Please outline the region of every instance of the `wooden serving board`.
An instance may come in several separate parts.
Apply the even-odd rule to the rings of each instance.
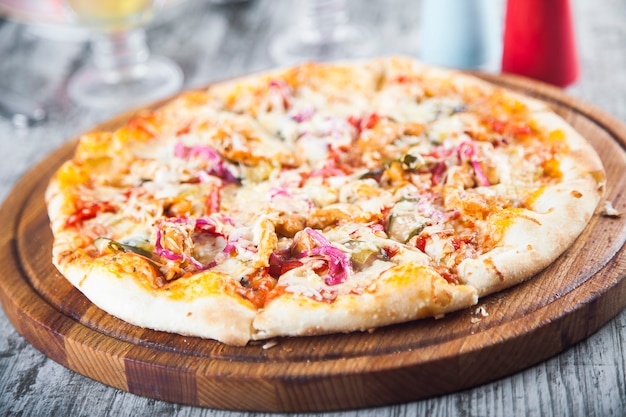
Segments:
[[[282,339],[239,347],[227,346],[218,342],[148,330],[126,324],[97,308],[60,276],[50,261],[52,240],[43,196],[49,177],[63,161],[71,157],[75,140],[57,150],[23,177],[0,210],[0,299],[7,315],[19,333],[43,353],[64,366],[103,383],[130,392],[167,401],[226,409],[268,411],[317,411],[355,408],[409,401],[456,391],[507,376],[555,355],[596,331],[626,306],[626,217],[610,218],[597,213],[575,244],[551,266],[528,282],[479,301],[488,316],[477,313],[476,307],[446,316],[378,329],[373,332]],[[589,139],[602,157],[608,176],[607,197],[618,210],[626,212],[626,126],[607,114],[552,87],[518,77],[481,75],[481,77],[544,101]],[[128,119],[129,113],[95,128],[112,129]]]

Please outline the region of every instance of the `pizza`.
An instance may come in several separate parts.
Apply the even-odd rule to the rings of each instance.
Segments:
[[[53,236],[52,261],[62,275],[100,309],[136,326],[210,339],[237,346],[268,338],[363,331],[419,319],[437,318],[477,304],[479,299],[529,279],[555,261],[583,232],[603,198],[605,170],[592,146],[544,103],[456,71],[434,67],[407,57],[397,56],[338,63],[307,63],[217,83],[205,89],[183,93],[154,108],[138,111],[115,129],[88,132],[79,138],[74,155],[53,174],[45,195]]]

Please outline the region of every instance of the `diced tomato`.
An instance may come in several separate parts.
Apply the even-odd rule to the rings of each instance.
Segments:
[[[425,249],[429,236],[427,235],[419,235],[416,240],[415,243],[416,248],[425,253]]]
[[[532,133],[532,129],[527,125],[516,125],[513,130],[513,134],[517,136],[523,135],[527,135]]]
[[[353,116],[349,116],[347,119],[348,123],[350,123],[353,127],[359,131],[360,131],[361,121],[361,119],[357,117]]]
[[[457,236],[452,239],[451,242],[455,251],[458,251],[462,246],[467,244],[468,242],[468,238],[462,237]]]
[[[115,207],[110,203],[105,201],[93,202],[81,200],[77,200],[75,203],[75,212],[68,217],[65,223],[65,227],[67,228],[76,226],[87,220],[94,218],[100,213],[111,212],[115,212]]]
[[[382,249],[387,259],[391,259],[396,255],[398,254],[399,250],[399,248],[397,247],[383,247]]]
[[[381,118],[377,113],[370,113],[361,118],[353,116],[348,116],[347,120],[357,131],[357,136],[359,136],[363,129],[371,129],[377,125]]]
[[[500,120],[492,117],[489,117],[485,119],[486,126],[492,131],[499,134],[508,134],[513,136],[517,136],[528,135],[532,133],[532,128],[528,124],[524,123],[513,123]]]
[[[205,200],[205,205],[207,214],[215,213],[219,211],[221,202],[221,188],[215,184],[211,184],[209,191]]]
[[[451,241],[452,244],[455,251],[459,250],[463,247],[467,247],[468,245],[472,245],[473,239],[471,235],[463,235],[459,236],[455,236]],[[474,225],[470,223],[469,223],[465,226],[468,227],[473,227]]]
[[[344,171],[330,164],[326,164],[328,165],[312,172],[311,175],[313,177],[320,177],[325,178],[341,176],[345,176],[346,174]]]
[[[346,164],[341,161],[342,150],[339,148],[329,147],[329,154],[325,163],[323,167],[313,171],[310,174],[311,177],[321,177],[326,178],[330,177],[339,176],[349,175],[353,172],[351,168]]]
[[[313,265],[312,270],[319,276],[323,276],[327,275],[329,270],[328,263],[328,262],[323,261],[318,264]]]
[[[406,83],[412,80],[407,76],[405,75],[397,75],[399,76],[395,77],[394,81],[398,83]]]
[[[424,154],[424,156],[427,156],[440,159],[441,158],[446,158],[451,155],[455,152],[455,148],[450,148],[443,146],[440,145],[430,150],[430,152]]]
[[[177,136],[186,134],[190,133],[191,129],[191,123],[187,123],[176,131],[176,134]]]
[[[500,134],[504,133],[505,130],[507,125],[506,122],[494,118],[490,118],[486,120],[489,127],[492,131]]]
[[[371,113],[365,117],[362,121],[361,123],[361,127],[365,129],[371,129],[376,126],[380,120],[380,116],[376,113]]]
[[[127,124],[128,128],[145,133],[149,138],[153,138],[158,134],[158,130],[155,124],[155,118],[153,114],[147,114],[132,118]]]

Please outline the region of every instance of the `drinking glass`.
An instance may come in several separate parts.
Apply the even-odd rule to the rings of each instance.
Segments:
[[[365,25],[350,22],[346,0],[299,0],[296,17],[293,23],[287,30],[276,35],[270,45],[270,53],[279,64],[293,64],[308,60],[325,61],[360,58],[372,55],[376,50],[378,43],[372,29]]]
[[[182,70],[172,61],[162,56],[152,56],[146,42],[146,33],[143,27],[153,16],[160,5],[158,0],[66,0],[67,4],[79,23],[91,29],[90,45],[92,54],[90,63],[76,72],[70,79],[68,85],[68,94],[77,103],[88,107],[113,110],[122,110],[172,95],[181,88],[183,80]]]

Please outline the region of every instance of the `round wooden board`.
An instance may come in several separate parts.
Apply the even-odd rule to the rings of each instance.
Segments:
[[[626,227],[624,217],[612,218],[597,214],[575,244],[551,266],[528,282],[479,301],[489,316],[483,316],[474,308],[446,316],[378,329],[374,332],[282,339],[237,348],[208,340],[141,329],[118,320],[94,306],[56,271],[50,261],[51,237],[43,196],[50,175],[72,154],[76,142],[72,140],[45,159],[21,179],[0,210],[0,298],[7,315],[16,328],[32,345],[60,364],[95,380],[136,394],[179,403],[237,410],[280,411],[318,411],[366,407],[413,400],[452,392],[504,377],[551,357],[596,331],[626,306]],[[620,211],[626,211],[626,153],[626,126],[600,110],[571,97],[555,88],[518,77],[479,75],[489,80],[546,102],[593,143],[603,160],[608,176],[607,197]],[[130,113],[95,128],[108,130],[128,120]]]

